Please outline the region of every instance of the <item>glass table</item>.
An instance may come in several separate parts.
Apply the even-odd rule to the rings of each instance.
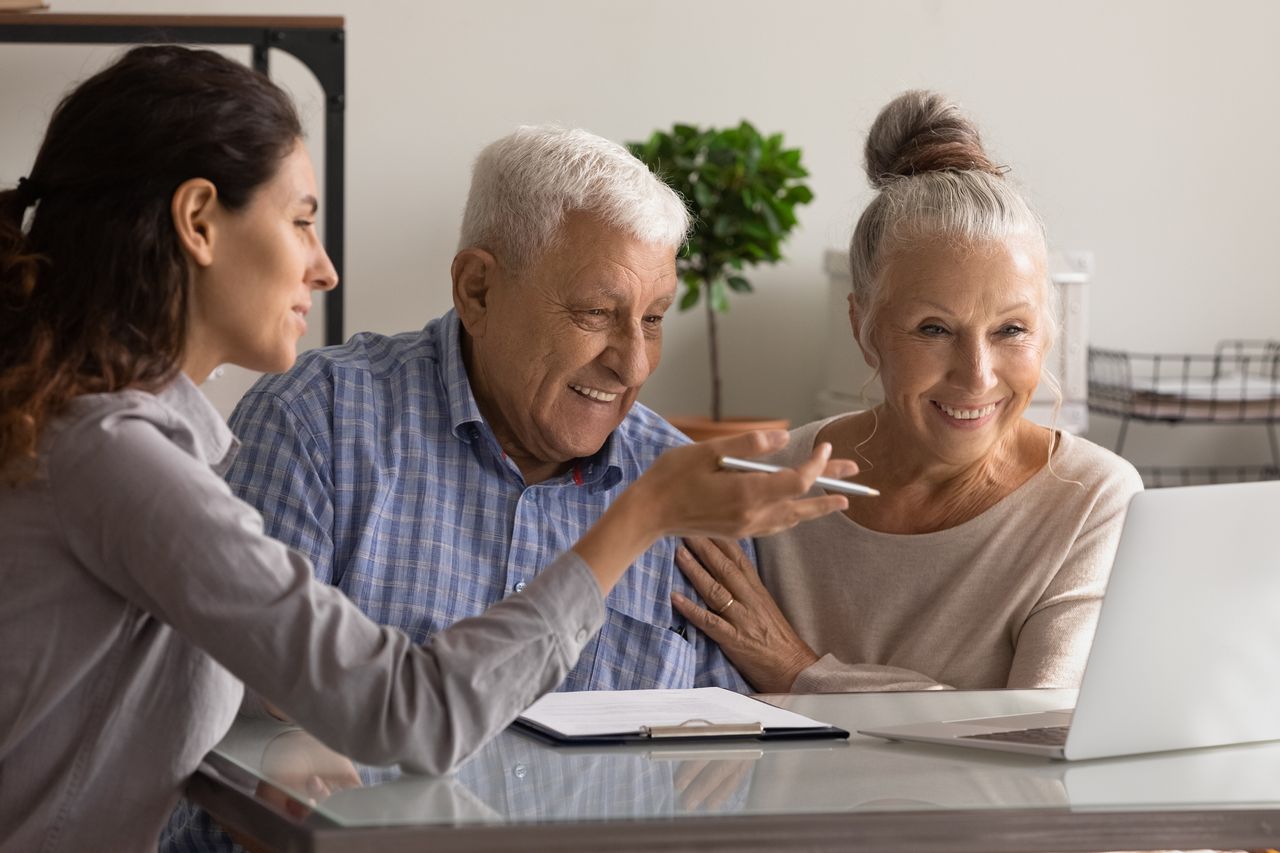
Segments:
[[[1273,846],[1280,837],[1280,742],[1073,763],[991,752],[883,741],[854,734],[849,741],[684,743],[603,747],[555,747],[508,730],[449,777],[426,777],[352,764],[293,726],[242,719],[206,760],[187,793],[227,826],[271,850],[653,850],[872,849],[890,851],[1046,851]],[[1067,689],[776,696],[760,698],[849,730],[894,723],[1070,708],[1076,695]]]

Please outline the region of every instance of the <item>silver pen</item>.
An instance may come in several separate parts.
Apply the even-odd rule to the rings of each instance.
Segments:
[[[880,494],[878,490],[855,483],[824,477],[818,477],[815,483],[825,489],[852,495],[865,496],[876,496]],[[776,473],[785,469],[778,466],[734,457],[724,456],[719,459],[720,467],[731,470],[766,473]]]

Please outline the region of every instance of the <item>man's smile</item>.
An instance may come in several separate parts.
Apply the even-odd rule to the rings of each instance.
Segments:
[[[608,403],[614,401],[620,394],[616,392],[610,392],[573,383],[569,383],[568,387],[580,395],[596,401]]]

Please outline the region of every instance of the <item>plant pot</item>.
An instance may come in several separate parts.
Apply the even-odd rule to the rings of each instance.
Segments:
[[[718,421],[705,416],[674,416],[667,419],[670,423],[695,441],[730,436],[753,430],[764,429],[787,429],[790,421],[783,419],[728,418]]]

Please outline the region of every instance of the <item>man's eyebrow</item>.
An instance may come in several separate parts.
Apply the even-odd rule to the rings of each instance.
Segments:
[[[613,285],[604,284],[584,289],[583,293],[594,299],[603,299],[618,302],[626,300],[629,296],[627,289]]]
[[[577,292],[577,297],[581,299],[606,301],[615,304],[630,302],[634,297],[634,292],[628,287],[609,284],[600,284],[584,287]],[[675,294],[659,296],[653,300],[649,305],[669,305],[675,301]]]

